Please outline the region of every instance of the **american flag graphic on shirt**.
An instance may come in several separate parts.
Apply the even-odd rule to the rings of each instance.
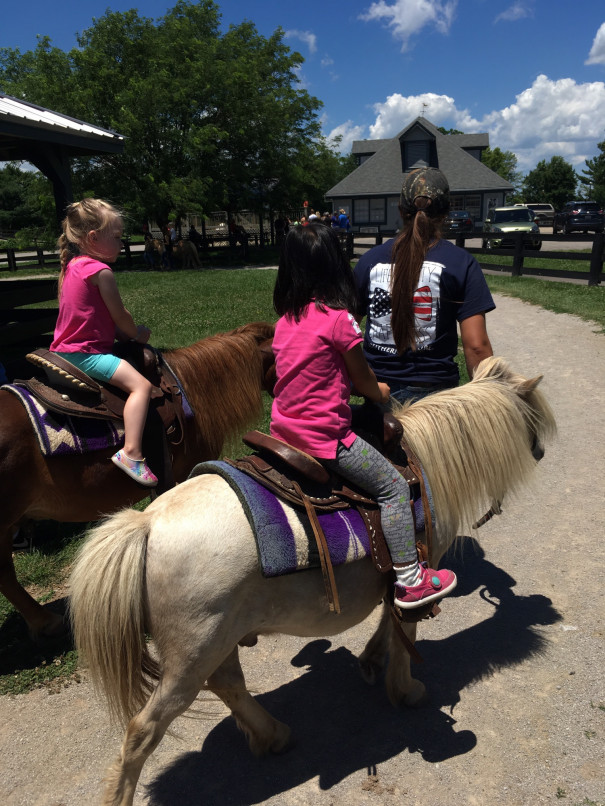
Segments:
[[[392,307],[390,291],[390,266],[386,264],[378,264],[370,270],[368,315],[369,321],[369,342],[376,349],[382,352],[397,355],[395,346],[391,326],[391,313]],[[413,301],[417,330],[417,349],[426,348],[435,340],[441,276],[444,266],[440,263],[425,261],[422,268],[419,286],[414,295]]]

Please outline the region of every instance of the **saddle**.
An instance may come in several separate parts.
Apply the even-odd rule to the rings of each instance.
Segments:
[[[15,382],[29,390],[45,407],[60,414],[75,417],[122,421],[124,405],[128,395],[110,384],[94,380],[68,361],[45,349],[39,349],[26,355],[28,361],[44,371],[45,375]],[[114,353],[128,361],[155,386],[162,390],[163,397],[151,399],[144,435],[145,452],[151,465],[161,468],[158,493],[175,486],[169,447],[182,444],[185,431],[181,389],[175,377],[158,350],[138,343],[126,342],[114,345]]]
[[[257,431],[251,431],[243,436],[244,443],[254,449],[254,453],[236,460],[226,459],[224,461],[250,476],[278,497],[296,507],[304,509],[309,519],[317,544],[329,609],[339,613],[340,607],[327,544],[317,516],[318,512],[331,512],[354,507],[360,514],[368,531],[374,564],[379,571],[388,573],[393,567],[380,522],[380,514],[377,502],[361,490],[355,488],[333,473],[311,456],[278,439]],[[402,426],[393,416],[370,404],[353,408],[353,430],[380,450],[393,464],[406,481],[415,497],[422,498],[427,544],[418,544],[419,554],[423,560],[429,558],[432,532],[430,508],[420,465],[408,446],[404,446]]]

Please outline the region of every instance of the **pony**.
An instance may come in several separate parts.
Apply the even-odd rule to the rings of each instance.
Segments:
[[[385,599],[380,625],[359,658],[364,677],[372,683],[389,660],[385,675],[388,696],[394,704],[418,705],[424,698],[424,685],[410,675],[410,659],[395,632],[386,596],[393,579],[377,571],[369,557],[334,568],[342,612],[336,616],[325,604],[321,570],[309,570],[270,579],[261,575],[254,538],[237,496],[221,477],[201,474],[163,495],[144,511],[124,510],[92,530],[81,549],[71,576],[71,617],[76,646],[88,663],[93,684],[105,694],[111,715],[127,726],[120,756],[106,777],[105,806],[130,806],[143,764],[174,719],[188,708],[202,689],[211,691],[229,707],[254,754],[284,751],[290,742],[290,729],[270,715],[248,694],[238,655],[238,645],[254,645],[259,634],[283,633],[303,637],[335,635],[361,622]],[[513,373],[502,359],[484,359],[468,385],[442,392],[395,410],[409,445],[421,461],[433,493],[436,516],[432,563],[436,563],[458,535],[471,526],[486,505],[523,486],[543,453],[543,441],[554,433],[555,421],[547,402],[536,387],[540,378],[529,380]],[[415,639],[416,624],[404,625],[410,641]],[[153,636],[153,653],[146,642],[146,632]]]
[[[43,457],[26,411],[18,399],[10,392],[0,390],[0,486],[3,502],[0,511],[0,591],[24,617],[33,638],[48,638],[59,634],[65,627],[62,617],[37,603],[17,581],[12,555],[12,535],[24,519],[38,520],[47,519],[68,522],[88,522],[145,498],[150,492],[127,477],[109,461],[112,450],[91,452],[80,456]],[[186,419],[184,440],[172,449],[173,476],[177,482],[183,481],[197,462],[219,457],[223,444],[241,434],[262,415],[262,391],[265,386],[265,370],[273,361],[271,349],[265,349],[273,335],[274,325],[258,321],[202,340],[190,346],[164,352],[164,357],[181,384],[195,417]]]
[[[163,260],[165,248],[163,242],[156,238],[151,239],[146,239],[145,242],[143,255],[146,267],[150,270],[163,265]]]
[[[186,240],[180,239],[175,245],[173,251],[173,256],[176,260],[181,262],[183,270],[200,268],[201,264],[196,245],[190,240]]]

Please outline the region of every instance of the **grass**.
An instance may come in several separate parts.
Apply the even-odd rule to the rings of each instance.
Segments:
[[[236,269],[227,271],[218,270],[163,272],[118,271],[116,277],[124,302],[138,322],[143,322],[151,328],[153,345],[163,348],[174,348],[189,344],[211,334],[257,320],[276,321],[272,305],[272,292],[276,272],[269,270]],[[77,658],[69,642],[46,648],[35,647],[28,639],[23,621],[4,598],[0,596],[0,693],[19,693],[37,686],[46,686],[52,691],[77,678]],[[33,554],[16,554],[17,573],[22,583],[42,602],[59,598],[58,606],[63,605],[65,579],[81,539],[82,525],[61,525],[44,522],[36,525]],[[596,323],[605,331],[605,289],[522,277],[514,278],[499,275],[487,277],[491,291],[518,297],[556,312],[571,313]],[[270,399],[265,395],[265,413],[259,428],[268,430]],[[274,265],[275,256],[265,249],[268,265]],[[463,380],[467,380],[462,359],[459,363]]]

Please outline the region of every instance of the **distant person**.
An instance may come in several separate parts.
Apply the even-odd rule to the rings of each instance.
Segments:
[[[450,208],[449,186],[443,172],[433,168],[420,168],[406,174],[401,191],[399,208],[404,227],[397,237],[371,249],[360,258],[354,270],[360,298],[360,314],[367,317],[363,352],[379,380],[390,384],[392,397],[402,401],[413,400],[459,384],[459,373],[455,358],[458,347],[457,323],[459,323],[463,349],[469,378],[481,360],[493,354],[486,327],[485,316],[495,305],[479,264],[468,252],[441,238],[441,229]]]
[[[274,292],[274,306],[278,316],[273,343],[277,377],[272,411],[271,434],[318,459],[329,468],[377,498],[383,529],[396,574],[394,603],[400,608],[413,609],[447,595],[456,587],[456,576],[452,571],[428,569],[418,562],[409,486],[383,455],[351,430],[350,388],[352,383],[358,393],[373,401],[385,403],[389,398],[389,385],[379,382],[364,358],[361,346],[363,335],[355,319],[356,291],[350,267],[341,249],[337,232],[313,221],[307,228],[293,229],[286,238],[281,254]]]
[[[128,393],[123,414],[125,434],[124,448],[116,452],[110,461],[144,487],[157,486],[157,479],[146,463],[142,451],[142,437],[150,399],[163,394],[127,362],[112,354],[115,337],[146,344],[152,332],[143,325],[135,325],[133,318],[123,305],[113,272],[107,263],[114,263],[122,248],[123,223],[120,214],[113,206],[99,199],[90,198],[69,205],[58,243],[61,267],[58,281],[59,295],[59,311],[51,351],[73,364],[91,377],[111,384]]]
[[[344,209],[340,209],[339,213],[338,224],[342,230],[349,231],[350,225],[349,218]]]

